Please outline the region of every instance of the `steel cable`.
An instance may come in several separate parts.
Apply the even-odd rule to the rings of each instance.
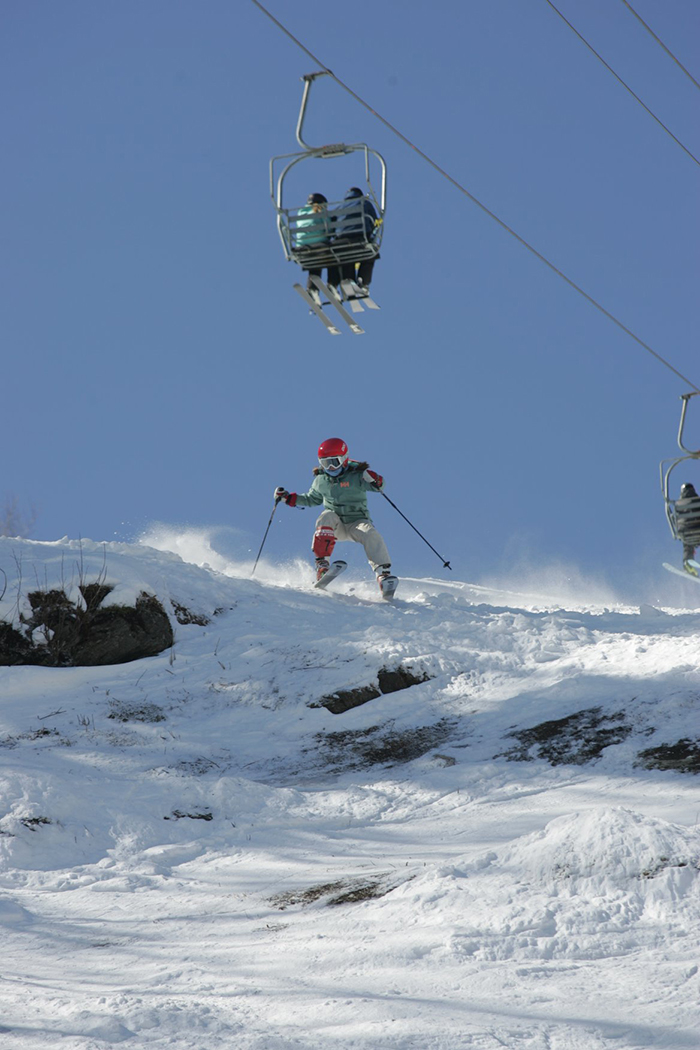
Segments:
[[[627,0],[621,0],[629,10],[663,49],[687,76],[698,89],[700,89],[700,84],[650,27],[640,16]]]
[[[696,392],[700,394],[700,388],[695,384],[601,304],[584,290],[504,221],[500,218],[389,121],[380,114],[341,79],[264,7],[260,0],[251,1],[291,40],[344,90],[348,93],[449,182],[476,205],[524,247],[634,341]]]
[[[700,161],[654,113],[617,73],[562,13],[551,0],[544,0],[593,54],[655,121],[684,151],[699,167]]]

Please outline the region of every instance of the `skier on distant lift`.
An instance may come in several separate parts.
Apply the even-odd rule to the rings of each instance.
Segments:
[[[695,547],[700,530],[700,498],[693,484],[686,482],[681,487],[679,499],[675,501],[675,511],[678,534],[683,543],[683,563],[685,571],[694,576],[699,575],[695,558]]]
[[[391,573],[391,560],[383,538],[371,521],[367,506],[367,492],[382,492],[384,479],[369,468],[369,463],[349,460],[347,444],[341,438],[331,438],[322,442],[318,450],[319,467],[314,468],[315,478],[309,491],[303,494],[291,493],[279,485],[274,491],[275,502],[282,500],[289,506],[309,507],[324,504],[324,510],[317,519],[312,547],[316,560],[316,579],[318,584],[329,571],[329,560],[337,540],[361,542],[383,595],[396,582]]]

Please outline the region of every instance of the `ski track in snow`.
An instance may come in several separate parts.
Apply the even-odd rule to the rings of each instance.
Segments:
[[[100,1050],[119,1043],[149,1050],[496,1050],[591,1050],[698,1047],[700,802],[696,776],[639,766],[639,751],[698,737],[698,612],[570,601],[452,581],[402,579],[395,604],[382,603],[373,580],[352,566],[329,593],[313,591],[305,563],[283,566],[234,564],[214,550],[206,534],[170,532],[140,544],[0,540],[0,566],[8,577],[0,618],[17,624],[27,587],[60,585],[75,598],[80,579],[104,577],[116,586],[108,602],[130,602],[145,590],[211,620],[206,626],[177,624],[173,651],[125,665],[87,668],[0,667],[0,1048]],[[569,751],[554,765],[530,738],[512,734],[584,712],[573,730],[585,745],[602,732],[598,756],[578,763]],[[324,696],[377,683],[378,670],[402,665],[429,680],[336,715],[317,705]],[[383,746],[415,748],[382,761]]]

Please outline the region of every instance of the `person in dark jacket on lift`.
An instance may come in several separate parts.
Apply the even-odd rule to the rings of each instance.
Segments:
[[[335,222],[333,246],[350,245],[356,242],[372,242],[376,231],[378,218],[377,213],[370,199],[364,195],[362,190],[356,186],[350,188],[345,197],[343,205],[334,212]],[[359,261],[357,275],[355,262],[341,264],[337,267],[329,267],[328,275],[329,283],[336,286],[343,280],[354,280],[366,295],[368,293],[377,256]]]

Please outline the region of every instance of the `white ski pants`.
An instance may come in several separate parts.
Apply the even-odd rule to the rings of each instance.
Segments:
[[[383,538],[371,521],[364,519],[345,525],[334,512],[326,510],[322,512],[317,520],[312,549],[316,557],[330,557],[336,541],[354,541],[362,544],[371,567],[376,573],[380,566],[390,565],[391,559]]]

